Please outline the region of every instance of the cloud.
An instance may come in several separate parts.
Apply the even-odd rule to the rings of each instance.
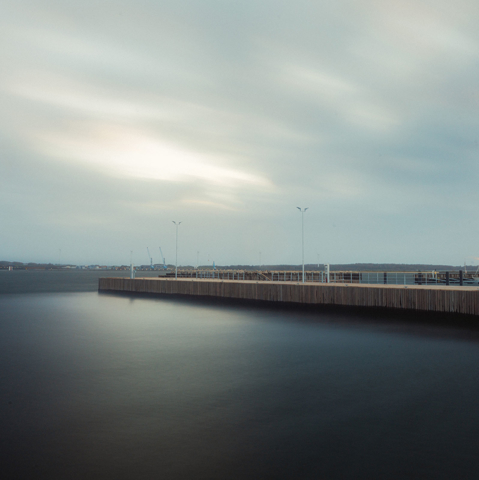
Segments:
[[[243,183],[256,186],[269,187],[269,181],[249,173],[222,167],[214,164],[222,163],[198,153],[190,151],[147,134],[122,127],[110,125],[99,125],[91,131],[89,135],[71,136],[64,134],[47,133],[38,136],[38,145],[43,154],[69,161],[74,160],[82,162],[102,171],[115,175],[153,180],[170,181],[176,182],[191,179],[198,179],[207,183],[223,185],[233,187]]]
[[[43,232],[43,249],[81,233],[84,243],[99,236],[112,246],[125,223],[146,237],[126,241],[141,244],[158,234],[148,218],[161,217],[166,224],[179,215],[185,220],[184,238],[193,253],[196,241],[213,246],[228,263],[240,263],[270,249],[271,262],[295,261],[292,245],[297,241],[295,205],[308,205],[310,243],[320,238],[329,261],[436,261],[447,264],[443,248],[431,246],[430,238],[452,226],[470,239],[478,237],[473,222],[478,173],[478,103],[479,9],[473,1],[446,2],[375,0],[325,2],[296,1],[226,2],[187,0],[183,2],[139,0],[66,2],[48,0],[17,2],[6,0],[0,22],[1,60],[0,99],[2,218],[6,231],[31,232],[30,225]],[[5,252],[19,252],[17,232],[4,241]],[[90,251],[99,258],[106,252],[92,241]],[[421,232],[415,245],[409,244],[409,231]],[[474,250],[473,241],[465,240],[457,249]],[[55,191],[62,197],[59,205],[54,204]],[[346,241],[354,231],[355,247]],[[196,233],[188,237],[188,224]]]

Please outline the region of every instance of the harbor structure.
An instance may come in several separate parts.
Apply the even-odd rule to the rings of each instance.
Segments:
[[[302,277],[295,281],[262,281],[235,279],[207,278],[164,278],[99,278],[99,291],[129,294],[141,294],[216,298],[304,305],[332,305],[352,307],[380,308],[474,315],[479,315],[479,285],[459,285],[455,286],[440,284],[418,284],[410,285],[376,284],[302,282]]]

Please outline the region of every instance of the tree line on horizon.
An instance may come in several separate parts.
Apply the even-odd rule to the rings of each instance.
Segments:
[[[461,270],[476,271],[479,267],[475,265],[459,266],[439,264],[406,264],[384,263],[352,263],[347,264],[330,264],[330,271],[390,271],[396,271],[400,272],[409,271],[448,271]],[[302,269],[302,265],[275,264],[277,265],[219,265],[215,267],[218,269],[253,270],[298,271]],[[32,262],[26,263],[14,261],[0,261],[0,269],[11,267],[15,269],[57,269],[68,265],[75,266],[70,264],[61,265],[49,263],[36,263]],[[305,270],[310,271],[324,271],[324,264],[305,264]],[[199,266],[200,269],[212,269],[211,265]],[[180,268],[194,269],[196,267],[182,265]],[[175,267],[169,264],[170,269]]]

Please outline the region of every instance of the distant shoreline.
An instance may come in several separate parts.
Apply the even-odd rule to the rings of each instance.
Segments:
[[[466,270],[469,272],[474,272],[478,269],[478,265],[466,265],[420,264],[371,263],[356,263],[354,264],[330,264],[330,271],[364,271],[381,272],[386,271],[390,272],[439,271],[451,271]],[[97,271],[129,271],[130,265],[85,265],[38,263],[25,263],[14,261],[0,261],[0,271],[4,270],[8,271],[10,266],[14,270],[37,270],[76,271],[80,270]],[[302,269],[302,265],[298,265],[276,264],[278,265],[216,265],[216,270],[247,270],[298,271]],[[305,270],[310,271],[320,271],[324,270],[324,264],[305,264]],[[151,271],[150,265],[135,265],[135,269],[143,271]],[[179,265],[178,269],[195,269],[195,267],[190,265]],[[213,265],[200,265],[198,269],[211,269]],[[162,271],[162,265],[155,265],[154,271]],[[175,265],[168,265],[168,269],[173,269]]]

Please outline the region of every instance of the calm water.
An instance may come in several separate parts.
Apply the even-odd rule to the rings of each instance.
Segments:
[[[479,479],[479,345],[477,333],[407,325],[408,318],[391,320],[341,314],[288,311],[164,299],[133,298],[96,294],[96,277],[91,272],[0,272],[0,297],[0,468],[3,478],[88,479],[442,479]],[[35,293],[36,283],[43,293]]]

